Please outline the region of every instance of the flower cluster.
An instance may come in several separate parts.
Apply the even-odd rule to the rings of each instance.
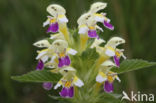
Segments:
[[[68,44],[69,35],[68,30],[66,24],[68,21],[68,20],[65,15],[66,12],[64,8],[58,5],[54,4],[47,6],[47,12],[51,15],[46,17],[48,17],[48,19],[43,23],[43,27],[46,27],[44,26],[49,25],[47,32],[48,33],[52,33],[49,39],[53,41],[54,42],[49,42],[47,39],[41,40],[35,43],[34,42],[34,46],[41,48],[44,48],[36,52],[38,53],[38,54],[36,58],[38,60],[38,64],[37,65],[36,70],[43,70],[44,68],[45,67],[50,68],[54,70],[51,71],[53,72],[62,74],[62,78],[61,79],[56,85],[54,88],[55,89],[56,89],[61,86],[63,87],[61,93],[60,91],[60,96],[68,98],[66,97],[69,97],[70,98],[74,96],[74,86],[82,87],[84,84],[76,75],[76,70],[72,67],[70,66],[71,62],[69,55],[76,55],[77,53],[77,51],[69,47]],[[43,87],[47,90],[50,90],[52,87],[52,83],[46,82],[47,83],[43,83]],[[55,69],[52,68],[57,68]]]
[[[98,70],[98,73],[95,79],[98,83],[104,84],[104,90],[107,92],[112,92],[113,90],[113,82],[116,78],[120,83],[120,80],[116,73],[112,72],[111,69],[113,67],[119,67],[120,65],[120,61],[119,61],[122,56],[125,60],[126,58],[123,53],[124,50],[122,49],[117,48],[118,45],[125,43],[125,40],[119,37],[114,37],[109,40],[105,45],[104,47],[100,46],[101,43],[105,43],[105,41],[99,37],[98,33],[97,35],[97,30],[104,31],[101,27],[97,25],[98,22],[103,23],[103,25],[107,28],[111,30],[114,30],[114,26],[110,23],[110,19],[106,17],[106,13],[99,13],[99,11],[104,9],[107,5],[106,3],[99,2],[92,4],[89,11],[81,16],[80,17],[77,22],[78,24],[78,33],[80,36],[80,46],[79,51],[76,50],[70,47],[70,42],[71,37],[67,27],[68,20],[65,14],[66,14],[66,10],[61,6],[56,4],[52,4],[47,7],[47,12],[51,15],[46,17],[49,18],[43,23],[43,27],[47,26],[48,25],[47,33],[51,33],[51,35],[49,39],[47,39],[41,40],[33,44],[37,47],[42,49],[37,51],[38,55],[37,54],[36,60],[38,60],[38,64],[37,65],[36,70],[42,70],[45,68],[44,67],[53,69],[50,72],[59,73],[63,76],[62,77],[54,87],[54,89],[56,89],[62,85],[62,89],[60,93],[59,93],[61,97],[68,98],[70,98],[74,96],[74,86],[81,87],[84,85],[83,81],[76,76],[77,68],[72,67],[70,56],[75,55],[79,54],[78,52],[82,53],[87,47],[87,42],[90,38],[94,38],[94,42],[91,44],[90,48],[96,48],[96,52],[100,55],[96,63],[96,70]],[[47,83],[43,83],[43,87],[47,90],[49,90],[53,87],[52,83],[46,82]]]

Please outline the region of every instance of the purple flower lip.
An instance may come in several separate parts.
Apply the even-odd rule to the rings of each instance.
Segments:
[[[111,84],[109,81],[105,81],[104,86],[104,91],[108,93],[114,92],[113,91],[114,88],[113,87],[113,81]]]
[[[58,68],[59,67],[60,68],[64,66],[64,62],[63,58],[59,58]]]
[[[42,83],[44,84],[42,85],[45,90],[50,90],[53,86],[54,85],[50,82],[44,82],[46,83]]]
[[[105,27],[111,30],[114,30],[114,26],[108,22],[107,21],[103,21],[105,22],[103,23]]]
[[[73,86],[69,88],[63,87],[60,93],[59,93],[61,97],[66,98],[72,98],[74,95],[74,87]]]
[[[99,38],[96,32],[96,30],[89,30],[88,32],[88,36],[91,38]]]
[[[47,33],[51,32],[55,33],[58,32],[59,28],[59,25],[56,21],[55,23],[51,23],[49,26],[48,31],[47,29]]]
[[[36,70],[43,70],[44,66],[44,64],[42,60],[39,60],[37,65]]]
[[[113,58],[115,63],[117,67],[120,67],[120,58],[119,58],[115,55]]]
[[[69,56],[65,56],[64,61],[64,63],[66,66],[70,65],[71,62]]]
[[[64,56],[66,57],[59,58],[58,68],[59,67],[60,68],[64,66],[69,66],[71,63],[70,59],[68,55]]]

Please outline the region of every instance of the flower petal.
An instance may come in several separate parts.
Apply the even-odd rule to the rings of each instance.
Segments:
[[[53,32],[54,33],[58,32],[59,28],[59,26],[57,22],[50,24],[48,29],[47,32],[48,33],[49,32]]]
[[[121,82],[120,78],[116,75],[115,77],[117,81],[118,79],[118,82]]]
[[[53,63],[56,58],[55,54],[54,56],[51,57],[50,63]]]
[[[43,27],[44,27],[49,24],[50,24],[50,22],[49,18],[43,23]]]
[[[64,65],[66,65],[66,66],[70,65],[71,62],[69,56],[65,56],[64,61]]]
[[[98,22],[103,22],[104,20],[104,16],[101,14],[96,13],[95,15],[94,13],[95,18],[94,19]]]
[[[115,54],[114,50],[108,49],[106,49],[105,54],[109,56],[115,56]]]
[[[54,89],[56,89],[62,85],[62,81],[61,80],[55,85]]]
[[[73,86],[69,88],[68,93],[69,98],[72,98],[74,95],[74,87]]]
[[[79,27],[79,29],[78,33],[81,34],[86,34],[88,30],[88,27],[85,25],[83,25]]]
[[[106,76],[101,76],[103,75],[98,74],[96,78],[96,81],[100,83],[101,83],[107,80]]]
[[[65,40],[63,39],[65,39],[63,34],[60,32],[61,33],[53,34],[51,35],[50,39],[56,39],[54,40],[59,39]]]
[[[42,60],[39,60],[38,64],[37,65],[36,70],[43,70],[44,66],[44,64]]]
[[[98,36],[96,32],[96,30],[89,30],[88,32],[88,36],[91,38],[98,38]]]
[[[113,83],[114,82],[110,83],[107,81],[105,81],[104,86],[104,91],[108,93],[114,92],[113,91]]]
[[[101,30],[99,31],[103,32],[103,30],[100,26],[96,25],[96,29]]]
[[[115,55],[113,58],[115,63],[117,67],[120,67],[120,58],[119,58]]]
[[[79,86],[77,87],[82,87],[84,84],[82,80],[80,80],[76,75],[74,78],[74,85]]]
[[[98,39],[96,38],[91,46],[91,48],[98,47],[101,43],[105,43],[106,42],[102,39]]]
[[[36,58],[37,60],[41,58],[42,56],[46,54],[48,49],[44,49],[46,50],[42,50],[41,53],[40,51],[37,57]]]
[[[65,97],[64,98],[68,96],[68,88],[63,87],[60,93],[59,93],[61,97]]]
[[[35,42],[33,45],[40,48],[47,47],[51,46],[49,45],[51,44],[47,41],[49,40],[42,40]]]
[[[45,56],[41,57],[41,60],[45,63],[48,59],[49,58],[46,54]]]
[[[62,23],[67,23],[68,21],[68,19],[66,18],[59,18],[59,21]]]
[[[71,48],[67,48],[67,53],[73,55],[74,55],[78,52],[77,51]]]
[[[64,66],[64,58],[59,58],[59,62],[58,67],[60,68]]]
[[[60,23],[67,23],[68,21],[67,17],[64,15],[58,15],[58,19]]]
[[[112,30],[114,30],[114,26],[107,21],[104,21],[104,26],[109,29]]]
[[[42,83],[44,84],[42,85],[45,90],[50,90],[52,88],[53,84],[50,82],[44,82],[46,83]]]

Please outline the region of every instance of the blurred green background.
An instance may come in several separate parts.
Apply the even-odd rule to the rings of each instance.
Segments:
[[[0,71],[0,103],[45,103],[62,103],[51,99],[47,94],[49,93],[43,89],[41,84],[27,83],[21,83],[11,80],[9,76],[14,75],[23,74],[29,71],[34,70],[37,62],[35,59],[36,53],[36,48],[31,45],[37,40],[50,36],[45,33],[46,28],[42,28],[42,24],[46,19],[47,14],[46,9],[47,6],[52,3],[56,3],[62,5],[67,11],[67,16],[69,20],[69,28],[76,28],[77,26],[76,22],[78,17],[89,9],[90,4],[97,1],[102,1],[108,3],[108,7],[102,11],[107,12],[107,16],[112,20],[111,22],[115,27],[115,31],[104,30],[103,37],[106,40],[113,36],[120,36],[126,39],[127,43],[123,46],[126,50],[126,55],[130,58],[139,58],[144,59],[150,61],[156,61],[156,19],[156,0],[0,0]],[[139,91],[142,93],[151,93],[156,94],[156,68],[152,68],[144,69],[120,75],[122,82],[121,84],[117,83],[115,88],[118,93],[122,93],[122,90],[129,91],[133,90],[135,91]],[[53,90],[48,92],[53,94]]]

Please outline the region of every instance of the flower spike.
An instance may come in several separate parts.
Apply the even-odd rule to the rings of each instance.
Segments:
[[[78,26],[78,32],[79,36],[73,35],[73,32],[77,31],[77,30],[73,30],[71,35],[70,34],[67,27],[68,20],[66,16],[66,10],[61,6],[56,4],[52,4],[47,7],[47,11],[49,15],[47,16],[47,20],[43,23],[43,27],[48,26],[47,33],[51,33],[49,38],[38,41],[32,44],[40,49],[36,52],[39,54],[35,57],[38,63],[35,70],[42,70],[45,68],[47,69],[42,72],[50,70],[51,74],[56,73],[60,74],[62,76],[54,87],[54,89],[61,87],[62,88],[59,94],[62,98],[70,98],[74,97],[76,91],[75,87],[80,87],[84,86],[84,82],[76,75],[77,71],[86,72],[86,76],[84,73],[78,73],[82,78],[84,75],[84,79],[87,84],[93,84],[94,82],[90,80],[96,79],[96,85],[88,89],[89,93],[93,92],[97,92],[98,88],[103,84],[104,91],[108,93],[112,93],[114,88],[113,84],[115,80],[121,81],[116,73],[110,70],[114,67],[120,67],[120,58],[122,57],[126,59],[125,55],[123,54],[124,50],[117,47],[119,45],[125,43],[125,40],[119,37],[114,37],[109,40],[105,43],[105,39],[104,41],[99,34],[104,32],[103,28],[97,24],[102,23],[105,27],[111,30],[114,30],[114,26],[110,22],[112,21],[106,17],[106,13],[98,13],[107,7],[107,3],[100,2],[96,2],[91,5],[89,11],[80,16],[78,20],[77,19]],[[50,90],[53,86],[53,81],[46,80],[41,86],[46,90]],[[95,60],[95,64],[91,61],[93,61],[92,56]],[[82,70],[86,67],[90,70]],[[86,87],[79,90],[82,91],[87,88]],[[90,76],[93,72],[93,75],[90,79]],[[103,44],[104,42],[106,46],[102,46]],[[97,53],[92,49],[94,48]],[[74,50],[78,48],[78,51]],[[92,65],[91,69],[89,65]],[[80,91],[78,95],[82,93]],[[88,49],[85,51],[86,47]],[[100,33],[96,31],[100,31]],[[87,51],[91,50],[91,52]]]

